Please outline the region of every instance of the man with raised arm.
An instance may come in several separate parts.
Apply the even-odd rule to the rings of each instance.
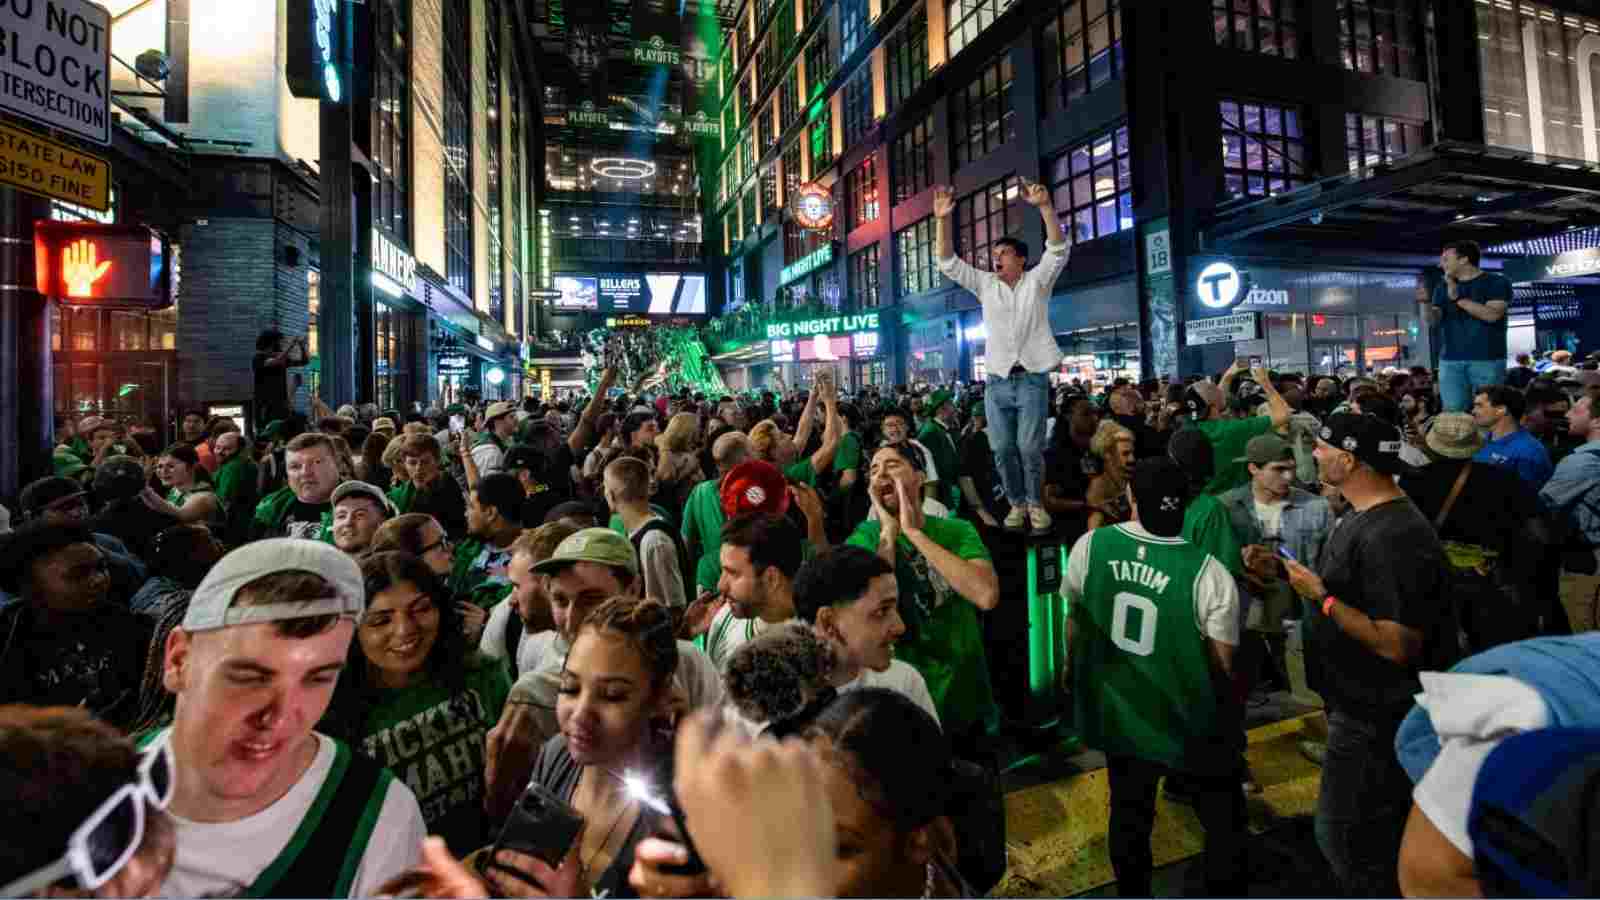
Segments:
[[[935,188],[934,211],[937,221],[937,257],[942,274],[979,297],[987,336],[987,381],[985,405],[991,443],[1010,508],[1004,524],[1009,530],[1028,526],[1036,533],[1047,532],[1053,523],[1042,502],[1043,458],[1045,423],[1049,408],[1050,374],[1063,359],[1049,322],[1049,300],[1055,281],[1068,262],[1069,249],[1046,187],[1023,180],[1022,190],[1025,200],[1041,212],[1047,241],[1038,266],[1025,270],[1029,251],[1026,243],[1010,235],[996,240],[989,251],[991,272],[980,271],[954,254],[950,219],[955,203],[950,187]]]

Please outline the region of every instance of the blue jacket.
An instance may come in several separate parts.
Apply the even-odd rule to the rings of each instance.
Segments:
[[[1600,441],[1591,441],[1577,449],[1565,458],[1539,492],[1540,500],[1549,510],[1562,516],[1589,544],[1600,546]]]
[[[1326,499],[1297,488],[1292,487],[1279,525],[1283,543],[1296,560],[1315,571],[1318,567],[1323,546],[1333,527],[1334,519],[1330,505]],[[1256,513],[1251,485],[1247,483],[1223,493],[1218,498],[1228,512],[1236,535],[1241,545],[1260,544],[1264,541],[1262,527]]]
[[[1510,676],[1536,690],[1549,708],[1549,727],[1600,727],[1600,632],[1590,632],[1579,635],[1536,638],[1502,645],[1463,660],[1449,671],[1459,673]],[[1427,709],[1414,707],[1399,727],[1395,741],[1396,756],[1414,782],[1419,781],[1440,754],[1440,742]]]

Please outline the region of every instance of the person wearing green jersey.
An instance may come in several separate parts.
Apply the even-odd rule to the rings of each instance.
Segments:
[[[241,434],[234,430],[219,435],[214,442],[214,453],[219,464],[212,477],[217,495],[227,513],[228,525],[225,534],[219,536],[226,543],[233,544],[242,543],[248,532],[249,517],[258,500],[257,485],[259,474],[258,466],[252,461],[249,446]]]
[[[1244,456],[1247,443],[1251,438],[1287,427],[1293,412],[1276,389],[1268,372],[1261,366],[1248,371],[1260,389],[1270,415],[1239,418],[1225,418],[1234,380],[1247,369],[1242,361],[1237,361],[1223,375],[1219,386],[1204,379],[1189,386],[1184,395],[1185,410],[1192,418],[1189,426],[1200,430],[1213,445],[1216,468],[1206,486],[1205,493],[1216,495],[1249,482],[1249,476],[1244,463],[1235,461]]]
[[[716,597],[720,576],[719,558],[721,533],[725,520],[721,503],[720,484],[727,474],[750,458],[750,439],[741,432],[731,432],[718,438],[713,446],[713,458],[718,471],[717,477],[702,482],[691,491],[683,512],[682,536],[690,557],[694,561],[697,602],[704,606],[705,599]]]
[[[204,479],[199,457],[193,448],[184,444],[176,444],[163,451],[157,460],[155,471],[158,478],[167,491],[164,496],[146,496],[146,502],[155,510],[172,516],[182,523],[198,523],[207,525],[219,537],[225,532],[227,524],[227,512],[210,482]]]
[[[1129,488],[1134,520],[1090,531],[1075,543],[1066,566],[1064,590],[1069,607],[1068,636],[1074,722],[1087,745],[1105,752],[1110,786],[1109,850],[1121,897],[1151,896],[1152,851],[1150,845],[1158,784],[1164,775],[1181,774],[1195,787],[1195,806],[1206,832],[1205,886],[1213,896],[1244,895],[1245,808],[1236,775],[1240,735],[1230,679],[1233,655],[1239,639],[1238,596],[1231,574],[1213,556],[1180,537],[1189,500],[1188,476],[1174,460],[1154,457],[1137,464]]]
[[[987,550],[973,525],[963,520],[926,516],[919,502],[926,463],[921,453],[907,443],[882,446],[873,456],[869,474],[869,495],[879,518],[863,522],[846,542],[875,552],[895,569],[906,633],[896,646],[896,654],[922,673],[946,731],[957,744],[972,750],[999,727],[1000,713],[993,697],[977,610],[993,610],[1000,601],[999,582]]]
[[[448,586],[456,600],[470,603],[485,612],[510,593],[512,588],[506,573],[512,554],[511,546],[521,534],[521,508],[526,498],[521,485],[513,476],[503,473],[483,476],[468,495],[466,509],[467,535],[454,548]],[[484,621],[474,614],[471,619],[476,628],[468,632],[469,642],[476,644]]]
[[[512,684],[505,664],[471,651],[447,592],[422,560],[403,552],[390,551],[370,555],[360,563],[369,604],[350,648],[349,660],[330,705],[327,731],[401,778],[418,798],[429,833],[444,837],[453,852],[464,855],[484,845],[493,837],[482,807],[485,787],[484,743],[486,732],[497,721]]]

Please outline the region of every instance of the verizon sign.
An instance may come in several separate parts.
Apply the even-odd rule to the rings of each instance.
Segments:
[[[1534,256],[1507,260],[1502,273],[1515,284],[1522,284],[1578,277],[1600,275],[1600,248],[1585,248],[1551,256]]]

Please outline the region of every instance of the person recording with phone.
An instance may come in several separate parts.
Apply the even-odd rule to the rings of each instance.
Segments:
[[[288,369],[307,365],[309,358],[304,338],[296,337],[285,342],[285,336],[276,329],[266,329],[258,336],[253,360],[255,416],[257,426],[287,419],[291,411]]]

